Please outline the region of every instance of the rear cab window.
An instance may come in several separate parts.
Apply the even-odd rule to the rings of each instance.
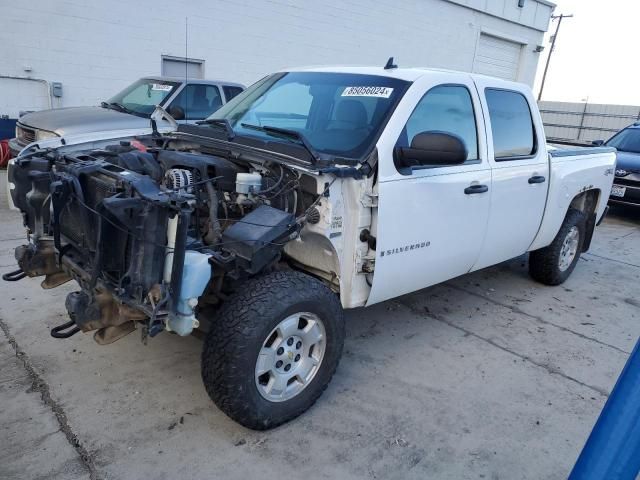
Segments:
[[[495,161],[503,161],[525,159],[530,158],[537,153],[537,140],[530,107],[526,98],[521,92],[492,88],[486,88],[485,95],[488,107],[493,139]]]

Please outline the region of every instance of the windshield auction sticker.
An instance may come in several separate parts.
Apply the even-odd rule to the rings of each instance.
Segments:
[[[393,91],[393,88],[386,87],[372,86],[354,86],[350,87],[346,87],[341,96],[344,97],[368,97],[389,98]]]
[[[157,91],[169,91],[173,88],[172,87],[171,85],[162,84],[158,84],[154,83],[153,85],[152,83],[152,90]]]

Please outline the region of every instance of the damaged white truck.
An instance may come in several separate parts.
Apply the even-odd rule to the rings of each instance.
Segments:
[[[93,330],[96,341],[105,345],[137,330],[145,342],[164,331],[186,336],[197,328],[206,331],[202,356],[202,377],[208,394],[220,409],[239,423],[253,429],[268,429],[298,416],[317,400],[334,374],[342,352],[345,333],[343,310],[374,304],[528,253],[531,277],[550,286],[565,281],[589,246],[595,227],[604,215],[616,165],[613,148],[547,151],[542,121],[528,86],[472,74],[419,69],[399,69],[390,64],[384,68],[321,68],[279,72],[260,80],[199,125],[181,125],[175,133],[111,142],[85,149],[78,145],[26,152],[14,162],[9,173],[13,200],[23,215],[29,242],[15,250],[19,269],[4,276],[7,281],[44,275],[43,288],[52,288],[74,279],[81,287],[65,300],[71,321],[52,330],[56,338]]]

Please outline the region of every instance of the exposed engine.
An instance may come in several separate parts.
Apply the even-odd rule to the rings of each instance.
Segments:
[[[29,276],[46,275],[43,287],[52,288],[74,278],[83,289],[70,295],[66,302],[71,321],[51,333],[55,336],[68,336],[78,331],[98,330],[94,338],[100,343],[109,343],[125,335],[141,324],[145,338],[167,329],[186,336],[198,325],[195,314],[197,308],[214,307],[232,292],[236,283],[274,266],[280,259],[284,245],[298,235],[318,195],[302,191],[299,172],[276,162],[252,163],[193,151],[181,151],[162,148],[135,149],[128,141],[99,150],[68,154],[50,151],[17,159],[10,174],[14,204],[23,212],[24,222],[30,233],[30,244],[18,249],[16,256],[22,271]]]

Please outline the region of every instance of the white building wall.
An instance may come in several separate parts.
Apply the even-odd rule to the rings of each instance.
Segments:
[[[526,0],[524,8],[517,8],[518,0],[352,0],[188,0],[155,1],[107,0],[27,1],[0,0],[3,22],[0,32],[0,114],[17,115],[17,110],[47,108],[42,95],[21,95],[12,83],[1,76],[26,76],[63,83],[63,98],[53,100],[53,106],[95,105],[143,75],[160,75],[161,55],[185,56],[185,18],[188,18],[188,57],[205,60],[205,77],[224,79],[249,84],[277,69],[304,65],[331,64],[383,65],[389,56],[394,56],[398,65],[436,67],[468,71],[473,70],[476,47],[482,31],[523,44],[518,80],[532,84],[540,54],[534,52],[547,27],[552,7],[546,0]]]

